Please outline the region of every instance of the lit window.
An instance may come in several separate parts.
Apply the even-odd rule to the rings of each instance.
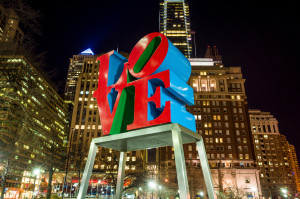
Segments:
[[[243,154],[239,154],[239,159],[243,159]]]

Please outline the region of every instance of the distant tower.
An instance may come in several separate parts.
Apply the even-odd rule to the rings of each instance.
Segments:
[[[219,54],[218,49],[216,46],[210,47],[212,46],[207,46],[207,50],[205,56],[205,58],[213,58],[214,62],[217,63],[222,64],[222,56]]]
[[[19,16],[12,9],[8,9],[4,8],[0,3],[0,53],[11,53],[16,51],[18,47],[22,45],[24,34],[20,27],[19,26]]]
[[[65,99],[67,103],[69,103],[73,104],[74,102],[74,98],[76,90],[76,87],[79,75],[81,74],[85,63],[87,59],[91,61],[94,59],[94,54],[90,48],[88,48],[88,49],[82,52],[77,55],[73,55],[73,58],[70,58],[70,62],[67,79],[65,89]]]
[[[192,55],[192,49],[190,27],[190,18],[189,7],[187,3],[183,0],[160,0],[160,32],[168,37],[169,40],[189,59]]]

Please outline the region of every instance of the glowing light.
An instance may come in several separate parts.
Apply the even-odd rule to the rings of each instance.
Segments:
[[[153,181],[149,182],[149,184],[150,188],[154,189],[156,187],[156,183]]]
[[[287,193],[287,189],[283,188],[282,189],[281,191],[285,194]]]
[[[89,48],[85,50],[80,53],[82,55],[94,55],[93,51]]]
[[[40,169],[38,168],[33,171],[34,175],[36,175],[36,176],[40,174]]]

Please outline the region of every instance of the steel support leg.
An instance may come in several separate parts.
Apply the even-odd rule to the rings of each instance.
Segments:
[[[92,141],[90,147],[88,157],[86,163],[86,164],[82,178],[82,180],[81,184],[77,198],[78,199],[84,199],[86,195],[89,184],[89,182],[91,175],[94,164],[96,154],[98,146]]]
[[[116,194],[116,199],[122,199],[123,188],[124,182],[125,170],[126,158],[127,152],[120,152],[119,166],[118,171],[117,181]]]
[[[172,131],[172,137],[174,149],[175,159],[176,167],[178,182],[179,189],[180,199],[190,199],[190,194],[188,184],[187,174],[186,169],[186,165],[183,148],[181,131],[174,129]]]
[[[198,152],[202,169],[206,186],[209,198],[210,199],[214,199],[214,187],[210,170],[208,160],[206,154],[206,152],[204,144],[202,137],[201,140],[197,142],[196,143],[198,150]]]

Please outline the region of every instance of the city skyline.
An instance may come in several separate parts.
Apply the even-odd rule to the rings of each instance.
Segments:
[[[216,2],[198,2],[190,0],[191,30],[196,31],[197,57],[204,57],[206,45],[217,46],[223,58],[224,65],[241,66],[246,79],[246,88],[248,95],[249,107],[271,112],[279,121],[279,127],[281,131],[299,151],[295,137],[299,138],[297,123],[299,117],[297,113],[300,109],[297,103],[295,91],[299,67],[293,62],[297,55],[297,46],[300,42],[296,35],[300,32],[295,20],[297,16],[294,5],[294,1],[283,5],[273,2],[272,4],[251,2],[246,6],[239,2],[220,3]],[[31,6],[42,11],[43,17],[41,21],[43,25],[43,37],[38,39],[40,51],[48,51],[45,58],[48,73],[52,74],[52,78],[58,85],[62,93],[67,74],[69,58],[74,54],[78,54],[89,47],[96,53],[100,53],[118,49],[129,53],[138,38],[150,32],[159,31],[159,1],[133,1],[129,4],[121,1],[107,2],[95,2],[88,4],[76,1],[71,4],[65,2],[54,1],[47,3],[37,2]]]
[[[19,59],[19,54],[28,53],[26,40],[28,35],[23,35],[21,19],[22,13],[17,16],[12,10],[1,8],[0,30],[4,33],[0,35],[2,62],[2,85],[10,85],[10,73],[5,70],[26,64],[25,56],[38,71],[47,73],[52,78],[27,76],[20,82],[26,87],[13,92],[25,97],[28,90],[28,80],[35,82],[42,91],[46,88],[38,82],[44,80],[51,91],[49,99],[44,93],[37,99],[33,93],[31,99],[19,101],[26,107],[36,106],[35,102],[41,106],[31,118],[49,132],[49,123],[39,121],[45,119],[38,111],[47,111],[40,101],[52,99],[66,102],[55,108],[46,106],[51,110],[56,112],[63,123],[71,123],[67,126],[55,121],[50,126],[59,130],[57,137],[63,141],[61,147],[54,138],[49,141],[52,145],[42,141],[51,151],[65,149],[69,137],[69,146],[66,164],[66,176],[68,169],[80,171],[86,159],[86,155],[92,139],[105,135],[103,116],[101,124],[97,108],[101,112],[101,104],[98,108],[92,95],[96,89],[102,73],[106,75],[101,65],[99,77],[99,63],[95,60],[102,54],[115,49],[126,57],[130,54],[129,66],[135,51],[130,51],[140,34],[154,32],[153,34],[164,34],[175,44],[186,57],[195,56],[186,61],[193,67],[188,83],[194,91],[194,105],[185,107],[195,118],[196,129],[192,130],[203,136],[206,153],[214,182],[218,189],[227,192],[227,187],[236,184],[241,185],[247,196],[266,195],[296,194],[295,187],[299,192],[299,164],[296,155],[298,131],[297,120],[298,105],[295,91],[298,71],[294,60],[297,56],[297,49],[292,47],[297,44],[297,28],[293,23],[293,13],[286,11],[294,7],[279,7],[275,4],[268,6],[264,4],[257,6],[253,3],[247,7],[243,7],[238,3],[222,4],[217,2],[198,4],[192,0],[188,1],[191,6],[191,19],[194,10],[206,8],[206,10],[194,12],[198,22],[191,30],[185,13],[190,13],[189,8],[177,3],[160,3],[158,31],[153,25],[154,11],[157,7],[152,2],[94,2],[83,3],[78,0],[71,4],[54,2],[46,8],[36,3],[30,5],[41,12],[42,17],[40,23],[44,27],[36,27],[43,31],[45,36],[32,35],[39,45],[36,51],[37,57],[47,50],[43,64],[30,60],[31,55],[25,55]],[[25,155],[32,154],[27,160],[21,160],[33,166],[25,171],[21,181],[27,176],[29,185],[25,184],[20,187],[14,182],[20,189],[29,188],[30,181],[35,185],[38,173],[33,180],[31,175],[37,171],[34,159],[38,159],[40,151],[34,150],[35,144],[31,146],[18,140],[11,140],[8,145],[17,148],[15,154],[8,155],[4,153],[3,169],[5,178],[2,184],[1,199],[7,182],[11,182],[12,178],[6,179],[12,161],[21,161],[19,148],[23,149]],[[161,182],[174,178],[174,148],[162,147],[153,154],[157,162],[152,162],[153,170]],[[193,189],[190,190],[192,195],[205,194],[203,184],[195,182],[201,179],[198,160],[203,155],[196,156],[194,144],[188,144],[184,146],[185,161],[191,176],[189,180]],[[144,157],[148,165],[150,155],[145,151],[137,153],[131,153],[132,162],[127,162],[124,170],[138,171],[151,168],[144,165]],[[110,163],[114,158],[111,149],[106,154],[102,152],[98,154],[92,170],[97,171],[112,169],[118,168]],[[49,184],[54,172],[61,168],[49,167]],[[161,18],[167,25],[171,29],[161,31]],[[29,128],[34,134],[45,139],[45,135]],[[9,93],[7,87],[2,87],[2,97]],[[175,62],[166,64],[179,69],[179,63]],[[57,43],[63,44],[59,48],[52,49]],[[183,35],[182,26],[188,27]],[[32,92],[36,89],[30,86],[28,91]],[[58,93],[52,85],[53,82],[58,88]],[[207,48],[204,56],[201,48]],[[188,42],[193,43],[194,52]],[[67,56],[68,64],[63,66]],[[2,106],[4,111],[10,106]],[[65,178],[62,188],[67,183]],[[47,170],[40,169],[43,174]],[[13,173],[20,175],[22,171]],[[64,72],[67,67],[68,75]],[[10,53],[15,57],[8,57]],[[143,164],[137,165],[142,160]],[[79,52],[73,52],[80,48]],[[279,128],[278,122],[282,124]]]

